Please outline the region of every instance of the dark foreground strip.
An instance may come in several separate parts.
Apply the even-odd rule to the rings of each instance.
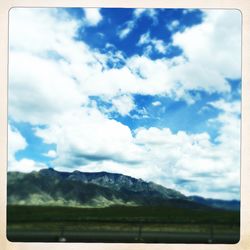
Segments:
[[[8,240],[14,242],[92,242],[115,243],[200,243],[233,244],[238,242],[240,237],[239,234],[224,234],[212,235],[208,233],[178,233],[156,232],[128,232],[130,231],[122,232],[113,231],[101,232],[91,231],[85,232],[66,232],[62,233],[50,232],[52,233],[44,232],[36,232],[32,231],[28,232],[18,232],[8,231],[7,236]]]

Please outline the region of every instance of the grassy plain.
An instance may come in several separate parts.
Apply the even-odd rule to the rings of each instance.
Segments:
[[[161,243],[208,243],[235,243],[239,240],[240,226],[240,215],[238,211],[227,211],[219,209],[203,208],[196,209],[166,206],[144,207],[132,207],[117,206],[102,208],[55,207],[47,206],[19,206],[11,205],[7,207],[7,236],[10,241],[53,242],[59,241],[76,242],[138,242]]]

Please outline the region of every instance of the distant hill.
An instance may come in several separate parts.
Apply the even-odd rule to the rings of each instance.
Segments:
[[[207,205],[216,208],[220,208],[228,210],[240,210],[240,201],[236,200],[224,200],[216,199],[206,198],[208,199],[198,196],[189,196],[190,200],[197,202],[201,204]]]
[[[143,206],[151,206],[166,205],[176,207],[185,207],[198,209],[207,206],[223,208],[223,204],[218,199],[216,204],[201,197],[188,197],[175,190],[166,188],[152,182],[148,182],[125,175],[105,172],[98,172],[90,173],[77,171],[71,172],[61,172],[51,169],[43,169],[38,172],[25,173],[15,172],[8,172],[7,195],[7,204],[44,205],[76,206],[87,207],[104,207],[114,205]],[[227,208],[230,208],[230,203],[225,203]],[[235,208],[234,203],[232,208]]]

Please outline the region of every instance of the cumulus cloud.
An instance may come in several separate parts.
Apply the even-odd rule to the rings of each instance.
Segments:
[[[20,150],[26,149],[27,143],[25,139],[20,133],[18,130],[13,127],[12,128],[9,124],[8,126],[8,160],[11,161],[15,159],[15,154]]]
[[[146,33],[142,35],[141,36],[137,44],[138,46],[147,45],[144,49],[146,55],[150,55],[153,51],[155,51],[162,54],[165,54],[167,51],[168,46],[167,45],[163,40],[157,39],[151,37],[149,32]]]
[[[108,118],[95,108],[91,108],[83,109],[65,114],[55,123],[46,129],[36,129],[36,135],[42,138],[45,143],[55,143],[57,146],[57,157],[55,161],[55,165],[71,167],[85,165],[91,161],[95,161],[112,160],[116,162],[123,162],[133,164],[141,160],[140,156],[141,149],[136,145],[132,143],[133,137],[129,128],[121,123]]]
[[[41,58],[28,53],[16,52],[12,52],[10,55],[10,61],[9,68],[11,73],[9,78],[10,84],[9,89],[10,97],[10,104],[9,109],[10,115],[18,121],[28,121],[34,124],[42,123],[43,124],[48,122],[62,112],[73,109],[86,102],[86,98],[80,94],[76,84],[64,71],[60,64],[51,60]]]
[[[16,160],[15,155],[18,152],[25,149],[28,145],[25,139],[18,130],[14,127],[10,125],[8,125],[8,171],[13,171],[30,172],[34,170],[39,170],[46,167],[46,165],[42,163],[38,163],[32,160],[24,158],[20,160]]]
[[[135,107],[135,105],[132,97],[127,95],[123,95],[112,99],[113,106],[117,112],[121,114],[122,116],[127,115],[131,112],[130,111],[134,109]]]
[[[50,158],[55,158],[57,156],[57,152],[54,150],[49,150],[48,152],[43,155]]]
[[[168,128],[160,129],[155,127],[138,129],[133,139],[129,132],[126,134],[120,130],[112,134],[105,145],[98,141],[96,144],[90,143],[84,147],[84,143],[86,136],[82,134],[75,137],[75,141],[72,144],[72,138],[67,138],[67,144],[62,144],[62,146],[69,145],[70,148],[64,148],[61,155],[72,156],[67,160],[62,158],[62,162],[66,162],[70,165],[56,164],[58,170],[70,167],[83,171],[101,171],[118,172],[158,183],[179,190],[188,195],[194,194],[201,195],[208,197],[229,199],[234,198],[239,198],[239,179],[240,172],[239,159],[240,155],[239,138],[239,119],[228,116],[228,113],[223,111],[222,115],[216,118],[223,123],[219,131],[218,142],[216,143],[211,142],[211,138],[207,133],[193,134],[187,134],[184,130],[174,133]],[[122,145],[117,144],[116,140],[120,141],[121,131],[125,137]],[[92,148],[93,155],[89,151],[92,145],[98,145],[94,151]],[[80,150],[72,149],[72,145],[78,145]],[[97,136],[105,143],[102,133]],[[114,141],[116,150],[108,152],[113,146]],[[76,143],[77,138],[83,138],[80,142]],[[98,128],[94,127],[92,133]],[[114,127],[109,128],[114,132]],[[73,135],[68,133],[69,137]],[[91,133],[89,129],[87,133]],[[90,136],[90,140],[94,139]]]
[[[240,115],[241,105],[242,104],[238,101],[226,102],[225,100],[222,99],[208,103],[208,105],[220,110],[227,112],[225,113]]]
[[[145,129],[143,128],[137,131],[135,141],[147,149],[149,165],[158,165],[160,173],[156,179],[158,183],[166,184],[166,180],[169,180],[168,185],[178,189],[187,194],[195,193],[203,195],[207,197],[222,198],[239,198],[240,164],[240,120],[239,116],[240,112],[239,106],[239,102],[232,102],[219,101],[223,104],[218,108],[222,111],[216,118],[208,122],[219,122],[220,124],[218,131],[218,135],[214,144],[207,133],[195,134],[188,134],[184,131],[174,134],[168,128],[163,129],[153,128]],[[185,179],[189,183],[185,186],[181,185]],[[211,190],[211,185],[218,191]],[[230,106],[236,107],[232,109],[227,109]],[[175,180],[174,184],[171,180]],[[227,187],[226,191],[223,187]],[[187,187],[191,188],[188,191]]]
[[[84,9],[85,17],[85,22],[88,24],[86,25],[95,26],[103,19],[99,8],[84,8],[83,11]]]
[[[11,22],[10,27],[9,83],[10,102],[9,111],[10,116],[19,121],[27,121],[35,124],[39,123],[43,124],[49,122],[52,117],[56,116],[65,110],[75,108],[87,101],[87,97],[81,94],[77,86],[77,82],[72,77],[72,72],[69,67],[73,62],[77,65],[84,62],[89,62],[93,56],[88,53],[85,45],[81,43],[77,43],[73,38],[78,26],[77,22],[73,20],[68,20],[67,15],[63,12],[59,14],[57,9],[12,9],[10,13]],[[85,58],[78,58],[80,53],[85,53]]]
[[[15,171],[27,173],[34,171],[38,171],[42,169],[47,168],[46,164],[38,162],[36,162],[33,160],[24,158],[18,161],[15,160],[15,161],[9,163],[8,167],[8,171]]]
[[[191,63],[190,67],[196,67],[200,65],[200,69],[208,68],[207,74],[211,80],[211,72],[213,78],[217,76],[223,78],[241,78],[241,13],[237,10],[214,10],[212,11],[208,10],[203,13],[205,13],[204,21],[200,24],[187,29],[183,32],[176,33],[173,37],[173,44],[181,47]],[[225,84],[220,85],[225,87]],[[198,73],[199,70],[195,69]]]
[[[196,101],[187,93],[191,90],[203,90],[209,93],[219,92],[220,93],[225,93],[230,91],[230,86],[227,80],[228,78],[237,79],[241,77],[241,51],[240,53],[241,39],[240,31],[241,23],[241,17],[239,11],[207,11],[203,22],[190,28],[186,28],[184,31],[173,34],[173,45],[178,46],[182,49],[183,53],[181,56],[170,59],[162,59],[154,60],[147,58],[135,56],[129,59],[129,63],[133,62],[134,70],[144,77],[145,82],[154,80],[143,74],[149,68],[142,65],[146,63],[146,65],[152,64],[154,71],[154,76],[159,76],[161,84],[161,91],[176,99],[183,99],[190,103]],[[149,34],[142,35],[139,41],[140,44],[149,42]],[[230,23],[224,21],[230,19]],[[156,65],[160,66],[157,71]]]
[[[181,56],[170,59],[161,59],[153,60],[146,56],[134,56],[128,59],[127,63],[135,74],[140,76],[146,84],[141,86],[150,86],[150,82],[156,83],[155,89],[140,89],[144,93],[148,91],[152,94],[160,93],[164,93],[174,99],[183,99],[190,103],[194,103],[195,99],[189,95],[189,91],[194,90],[203,90],[209,93],[227,93],[231,90],[227,78],[236,79],[240,78],[241,74],[240,48],[241,44],[241,17],[239,11],[220,11],[214,10],[205,12],[204,21],[200,24],[187,28],[183,32],[178,32],[173,35],[173,45],[178,46],[182,49],[183,53]],[[139,40],[139,44],[145,43],[149,42],[149,34],[145,33]],[[224,21],[230,19],[230,23]]]
[[[55,8],[11,8],[10,13],[9,37],[10,37],[9,43],[11,52],[17,50],[28,51],[26,52],[35,53],[41,56],[47,51],[58,51],[59,55],[61,50],[65,51],[68,48],[64,48],[65,44],[62,43],[68,41],[75,35],[75,33],[80,24],[77,20],[70,18],[67,13]]]

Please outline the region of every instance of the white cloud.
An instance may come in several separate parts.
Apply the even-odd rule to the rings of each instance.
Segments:
[[[180,24],[181,23],[177,20],[173,20],[170,24],[167,25],[167,27],[170,31],[174,31]]]
[[[57,157],[57,152],[54,150],[49,150],[48,152],[43,155],[50,158],[54,158]]]
[[[152,43],[154,46],[157,52],[164,54],[165,54],[167,50],[167,46],[164,42],[163,40],[155,39],[154,40],[153,38]]]
[[[77,88],[76,84],[63,70],[59,63],[31,55],[29,53],[13,52],[10,55],[10,61],[9,68],[11,73],[9,79],[10,82],[9,91],[10,104],[9,109],[10,115],[18,121],[28,121],[35,124],[40,123],[45,124],[56,117],[61,113],[73,109],[86,102],[86,97],[82,96]]]
[[[189,60],[191,65],[190,67],[196,68],[196,72],[199,72],[197,66],[205,72],[211,78],[210,74],[213,74],[212,78],[217,75],[221,78],[241,78],[241,13],[237,10],[206,10],[204,20],[201,24],[186,29],[184,32],[177,32],[173,37],[173,41],[174,45],[180,46]]]
[[[239,192],[231,193],[232,190],[239,190],[240,172],[240,120],[237,114],[224,110],[213,122],[220,122],[221,125],[218,131],[218,136],[215,144],[211,142],[209,135],[207,133],[197,134],[188,134],[185,132],[172,133],[168,128],[163,129],[153,128],[146,129],[142,128],[136,132],[136,142],[146,150],[147,154],[144,162],[144,166],[158,166],[158,175],[154,177],[154,181],[181,191],[187,194],[198,194],[207,197],[222,198],[226,199],[235,198],[239,198]],[[183,187],[181,184],[178,184],[178,180],[184,180],[192,182],[192,188],[195,190],[188,190],[188,186]],[[226,191],[223,187],[227,187]],[[152,180],[152,177],[147,178]]]
[[[56,165],[65,165],[69,167],[80,166],[86,165],[90,161],[95,161],[112,160],[116,162],[125,162],[133,164],[141,160],[140,155],[141,149],[132,143],[133,139],[130,129],[126,126],[114,120],[109,119],[96,109],[94,108],[89,108],[85,109],[83,108],[74,112],[66,113],[55,123],[45,129],[36,129],[36,135],[42,138],[45,143],[55,143],[57,146],[57,153],[58,157],[55,161]]]
[[[84,8],[85,16],[87,24],[87,25],[94,26],[95,26],[103,19],[99,8]]]
[[[129,21],[125,23],[125,27],[119,29],[118,34],[119,38],[122,39],[126,38],[131,32],[135,26],[135,22],[136,21],[132,20],[130,21]]]
[[[152,19],[153,20],[153,24],[156,24],[158,22],[157,15],[157,10],[155,9],[150,8],[148,9],[140,9],[138,8],[134,10],[134,15],[135,19],[138,19],[144,15],[145,15]]]
[[[19,151],[24,150],[28,145],[25,139],[20,133],[19,131],[10,125],[8,125],[8,171],[13,171],[30,172],[34,170],[39,170],[46,167],[46,165],[42,163],[37,163],[32,160],[24,158],[20,160],[16,160],[15,158],[15,154]]]
[[[171,22],[171,26],[175,28],[181,23],[177,20],[175,20]]]
[[[152,102],[152,105],[155,106],[160,106],[161,104],[161,102],[160,101],[159,101]]]
[[[112,99],[112,102],[113,106],[117,112],[119,112],[122,116],[130,114],[128,113],[135,108],[135,105],[132,97],[127,95],[123,95]]]
[[[141,108],[136,110],[138,114],[142,116],[142,118],[148,118],[149,116],[149,114],[146,108],[144,107]]]
[[[66,13],[55,8],[11,8],[10,13],[9,38],[10,36],[9,44],[11,51],[18,50],[26,51],[37,54],[42,56],[44,51],[49,51],[54,50],[59,52],[66,49],[63,43],[67,41],[74,36],[76,30],[79,25],[77,21],[69,17]]]
[[[240,101],[228,102],[222,100],[219,101],[210,103],[210,105],[220,110],[221,110],[217,118],[211,119],[208,121],[211,125],[219,123],[221,127],[217,139],[218,142],[224,145],[225,149],[229,150],[224,152],[231,153],[233,153],[233,151],[241,149],[240,148]]]
[[[157,39],[151,37],[149,32],[146,33],[141,35],[141,36],[137,44],[138,46],[147,45],[148,45],[145,49],[145,53],[146,55],[150,55],[151,54],[153,50],[157,51],[158,53],[165,54],[167,50],[168,46],[167,45],[163,40]]]
[[[137,45],[141,45],[150,43],[150,33],[148,32],[146,33],[145,33],[141,35],[139,40],[137,44]]]
[[[79,81],[83,81],[96,70],[101,70],[102,66],[97,56],[84,43],[73,40],[79,24],[75,19],[70,19],[64,11],[55,9],[41,9],[12,9],[10,13],[10,65],[9,63],[10,108],[9,112],[11,117],[19,121],[25,120],[35,124],[41,123],[43,124],[50,123],[51,119],[55,119],[62,112],[79,107],[87,101],[87,95],[79,87]]]
[[[210,10],[205,12],[206,16],[201,24],[196,25],[186,29],[182,32],[175,33],[173,37],[173,45],[178,46],[183,50],[183,55],[172,59],[150,60],[152,59],[135,56],[127,61],[132,65],[134,72],[139,72],[144,78],[145,82],[153,82],[161,83],[161,88],[158,90],[174,99],[183,99],[192,104],[196,100],[187,93],[191,90],[203,90],[209,93],[219,92],[220,93],[226,93],[230,91],[230,86],[227,81],[228,78],[241,78],[241,54],[240,50],[241,46],[241,24],[240,13],[237,11]],[[157,43],[151,44],[154,39],[150,38],[150,33],[145,33],[141,37],[138,43],[148,45],[145,49],[146,55],[150,54],[153,48],[156,47]],[[163,50],[158,45],[158,51],[165,52],[167,48],[166,45]],[[144,76],[147,71],[149,72],[148,76]],[[153,76],[158,77],[154,81]],[[149,69],[148,64],[152,65]],[[154,68],[153,73],[150,69]],[[230,19],[230,22],[225,21]],[[162,45],[162,42],[157,44]]]
[[[17,171],[27,173],[34,171],[38,171],[42,169],[47,168],[47,166],[46,165],[42,163],[36,162],[30,159],[23,158],[22,160],[10,162],[8,167],[8,171]]]
[[[15,159],[15,154],[19,151],[25,149],[27,145],[27,143],[25,139],[20,133],[19,131],[9,125],[8,126],[8,161],[11,161]]]
[[[175,83],[172,81],[167,60],[161,59],[155,60],[151,60],[150,58],[143,56],[133,56],[127,60],[127,64],[128,64],[130,69],[133,73],[133,75],[138,76],[137,81],[137,88],[132,89],[135,93],[150,94],[155,95],[153,94],[158,94],[162,93],[166,94],[171,95],[172,88],[174,88]]]
[[[148,17],[153,20],[153,24],[157,24],[158,21],[157,16],[157,10],[153,9],[138,9],[138,8],[134,10],[133,15],[133,19],[129,21],[126,22],[125,25],[124,25],[118,29],[118,35],[120,39],[125,39],[132,31],[135,27],[138,20],[144,15]]]
[[[241,107],[241,103],[238,101],[230,102],[226,102],[226,101],[222,99],[220,100],[208,103],[208,105],[212,106],[213,107],[226,112],[230,114],[240,114]]]
[[[92,100],[89,102],[89,106],[93,108],[97,109],[102,112],[102,113],[107,115],[110,116],[115,112],[122,116],[130,115],[130,112],[136,108],[133,97],[130,95],[119,95],[119,94],[116,96],[108,95],[108,92],[107,95],[99,95],[99,98],[104,102],[98,105],[96,101]]]

